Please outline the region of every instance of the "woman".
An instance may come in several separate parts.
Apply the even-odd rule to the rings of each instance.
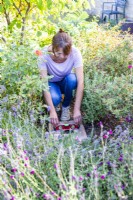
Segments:
[[[50,109],[50,122],[54,125],[58,125],[59,121],[56,111],[56,107],[58,106],[62,99],[62,94],[64,94],[64,99],[62,105],[61,121],[70,119],[70,111],[69,111],[71,99],[72,99],[72,93],[76,88],[76,95],[73,113],[73,118],[76,124],[81,122],[81,110],[80,112],[81,103],[83,95],[84,84],[83,75],[83,70],[82,57],[80,52],[76,47],[72,46],[72,41],[70,36],[65,32],[61,29],[60,29],[58,33],[53,37],[52,41],[52,45],[48,46],[44,48],[44,54],[43,54],[39,57],[38,64],[40,71],[41,78],[45,78],[48,75],[52,75],[52,78],[48,81],[49,87],[49,91],[44,91],[44,97],[46,102]],[[71,73],[73,69],[75,69],[75,73]]]

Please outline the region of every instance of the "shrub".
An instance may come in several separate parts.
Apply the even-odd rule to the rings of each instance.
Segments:
[[[86,122],[89,122],[99,120],[100,118],[105,116],[105,114],[110,113],[110,112],[119,118],[123,116],[125,116],[129,114],[129,112],[131,116],[133,113],[133,89],[132,84],[129,79],[128,76],[115,77],[113,81],[112,82],[112,77],[108,76],[104,73],[101,73],[95,72],[94,76],[90,78],[88,72],[85,76],[85,89],[84,96],[82,104],[82,108],[84,112],[84,118]]]

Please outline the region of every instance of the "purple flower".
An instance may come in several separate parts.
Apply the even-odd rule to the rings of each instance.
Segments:
[[[83,181],[84,178],[81,176],[79,177],[79,181]]]
[[[26,150],[22,151],[25,153],[23,154],[27,154],[27,151]]]
[[[101,175],[100,177],[103,181],[105,179],[105,175]]]
[[[53,191],[52,190],[51,195],[55,196],[55,192]]]
[[[106,135],[103,135],[104,140],[105,139],[108,138],[108,135],[104,134]]]
[[[37,196],[35,197],[40,197],[40,194],[38,193],[34,194]]]
[[[121,163],[123,160],[123,156],[122,153],[118,159]]]
[[[91,177],[91,174],[89,173],[87,173],[87,177]]]
[[[103,162],[100,162],[98,165],[98,167],[102,166],[103,164]]]
[[[111,129],[108,131],[111,136],[113,133],[113,131]]]
[[[103,124],[100,120],[99,125],[102,129],[103,128]]]
[[[62,189],[66,191],[67,189],[65,185],[63,183],[62,185]]]
[[[7,143],[4,143],[3,146],[4,150],[7,150],[8,148],[8,147]]]
[[[128,66],[129,69],[133,68],[133,66],[131,65]]]
[[[11,174],[10,179],[14,179],[14,175],[12,175]]]
[[[62,200],[62,198],[60,197],[58,197],[57,200]]]
[[[108,166],[111,166],[111,163],[112,162],[108,161],[106,162]]]
[[[54,167],[56,170],[58,167],[58,166],[55,162]]]
[[[82,192],[85,192],[86,188],[82,188]]]
[[[20,173],[23,178],[24,174],[24,173],[22,172]]]
[[[15,200],[15,197],[13,195],[10,200]]]
[[[16,170],[18,169],[15,168],[11,169],[11,172],[15,172],[14,173],[18,171]]]
[[[2,136],[6,136],[6,132],[8,132],[4,129],[2,129]]]
[[[76,181],[76,176],[73,175],[72,177],[73,178],[71,179]]]
[[[133,119],[130,117],[132,116],[128,116],[125,118],[126,122],[131,123]]]
[[[108,171],[107,175],[111,175],[112,173],[112,171]]]
[[[47,194],[43,194],[43,196],[42,197],[47,200],[50,200],[50,196]]]
[[[123,161],[123,157],[119,157],[119,159],[118,159],[121,163]]]
[[[126,185],[123,184],[121,187],[123,190],[126,188]]]
[[[49,112],[51,110],[50,106],[47,106],[47,111]]]
[[[33,169],[31,172],[30,170],[30,174],[33,174],[31,175],[35,174],[35,172]]]

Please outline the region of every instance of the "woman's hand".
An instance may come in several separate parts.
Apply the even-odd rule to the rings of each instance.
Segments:
[[[73,117],[74,121],[76,124],[80,124],[82,120],[81,111],[78,109],[74,109]]]
[[[56,126],[60,123],[59,122],[57,114],[55,110],[51,110],[50,113],[50,123],[55,126]]]

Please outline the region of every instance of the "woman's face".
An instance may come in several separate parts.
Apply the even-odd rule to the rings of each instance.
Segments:
[[[68,55],[65,55],[62,48],[58,48],[58,50],[55,50],[54,53],[55,57],[59,60],[61,61],[67,59]]]

